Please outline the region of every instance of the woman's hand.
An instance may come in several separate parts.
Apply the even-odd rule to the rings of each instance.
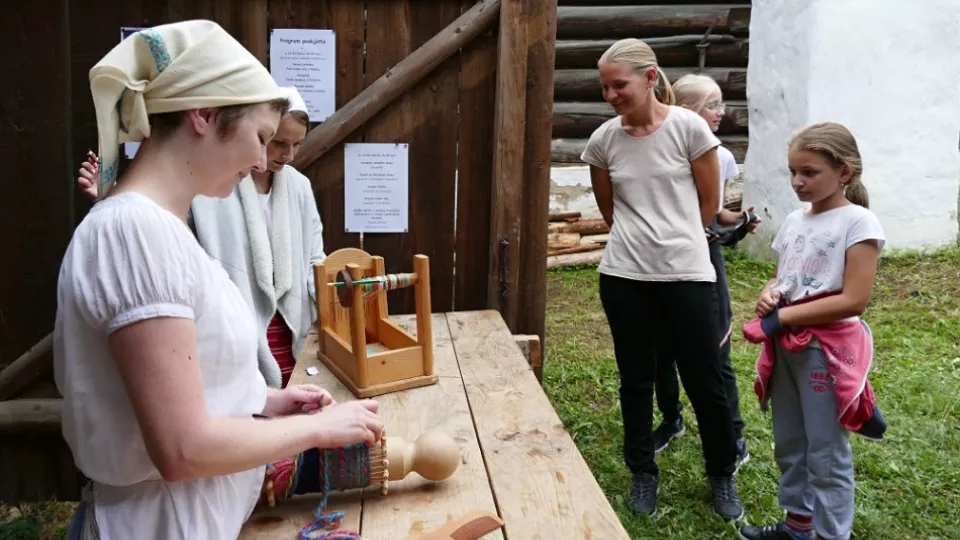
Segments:
[[[334,404],[335,402],[329,392],[317,386],[309,384],[289,386],[281,390],[269,389],[263,415],[269,417],[279,417],[312,412]]]
[[[97,197],[97,183],[96,179],[98,175],[98,166],[96,156],[91,153],[86,161],[81,164],[76,182],[78,187],[91,201],[95,201]]]
[[[771,313],[778,305],[781,295],[780,291],[771,291],[769,287],[766,287],[759,297],[756,307],[756,312],[758,316],[763,317]]]
[[[320,423],[318,427],[320,437],[319,448],[338,448],[362,441],[372,444],[380,440],[383,433],[383,424],[377,415],[379,404],[373,400],[361,400],[349,401],[328,407],[313,416]]]

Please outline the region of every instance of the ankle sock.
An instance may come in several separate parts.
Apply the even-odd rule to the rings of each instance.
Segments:
[[[797,540],[805,540],[813,537],[812,516],[805,516],[788,512],[785,521],[785,529],[791,537]]]

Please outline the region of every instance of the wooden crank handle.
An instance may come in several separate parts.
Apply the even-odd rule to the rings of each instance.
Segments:
[[[337,274],[337,280],[345,284],[340,287],[336,287],[339,301],[341,306],[348,308],[352,306],[353,294],[353,281],[349,273],[345,268]]]
[[[429,431],[424,433],[412,443],[397,437],[387,437],[387,453],[389,477],[391,481],[397,481],[406,477],[412,470],[427,480],[438,481],[447,479],[455,472],[459,465],[461,457],[460,450],[457,444],[450,436],[438,431]]]

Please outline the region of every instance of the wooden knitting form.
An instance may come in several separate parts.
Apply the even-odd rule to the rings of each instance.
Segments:
[[[438,377],[434,372],[428,256],[415,255],[413,260],[417,334],[416,338],[389,320],[386,290],[365,295],[364,286],[353,286],[347,289],[349,302],[341,302],[337,287],[331,284],[340,280],[338,274],[344,269],[352,281],[385,275],[384,259],[355,248],[345,248],[336,251],[314,266],[318,320],[318,359],[360,399],[437,383]]]

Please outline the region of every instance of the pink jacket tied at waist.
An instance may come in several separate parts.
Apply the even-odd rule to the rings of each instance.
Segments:
[[[756,364],[757,378],[755,382],[755,390],[760,400],[762,409],[766,410],[769,393],[769,383],[776,359],[774,338],[787,350],[796,353],[805,350],[814,338],[818,340],[826,358],[827,370],[832,381],[839,408],[839,423],[850,431],[857,431],[874,416],[876,404],[875,396],[867,377],[872,365],[873,353],[873,341],[870,333],[860,321],[837,322],[823,325],[801,327],[793,331],[785,331],[769,340],[762,330],[759,317],[743,326],[743,333],[746,339],[753,343],[764,343]]]

